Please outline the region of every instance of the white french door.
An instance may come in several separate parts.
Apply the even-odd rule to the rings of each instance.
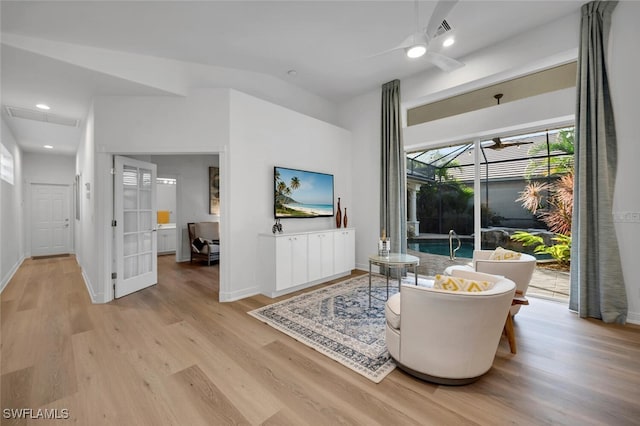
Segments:
[[[71,230],[70,225],[70,186],[63,185],[31,184],[31,256],[44,256],[70,253]]]
[[[116,280],[114,297],[118,298],[150,286],[157,283],[157,231],[156,196],[156,165],[116,155],[115,160],[114,201],[116,226],[115,233]]]

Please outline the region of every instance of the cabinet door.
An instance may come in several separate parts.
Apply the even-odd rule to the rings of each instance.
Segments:
[[[335,273],[349,272],[355,268],[355,232],[352,230],[343,230],[335,232],[334,251],[334,255]]]
[[[323,234],[321,250],[321,271],[322,277],[328,277],[334,274],[334,232],[329,233]]]
[[[161,253],[162,252],[166,251],[166,235],[164,230],[158,230],[157,232],[158,236],[157,241],[157,252]]]
[[[308,281],[313,281],[333,275],[334,265],[333,247],[334,243],[334,232],[311,234],[308,237]]]
[[[288,288],[292,286],[292,266],[293,262],[292,253],[292,246],[291,237],[283,237],[279,238],[276,238],[275,247],[276,245],[276,277],[275,275],[276,283],[276,290],[280,290]]]
[[[175,252],[176,250],[176,229],[168,229],[165,233],[165,250],[169,252]]]
[[[276,239],[276,257],[277,261],[276,268],[276,290],[281,290],[296,286],[307,282],[307,262],[308,258],[307,251],[307,235],[293,235]]]
[[[308,254],[307,249],[308,243],[308,239],[307,235],[297,235],[291,237],[292,263],[291,276],[292,274],[292,286],[299,285],[308,282]]]
[[[176,243],[175,239],[176,231],[175,229],[161,229],[157,231],[158,236],[157,241],[158,253],[175,252],[176,248]]]

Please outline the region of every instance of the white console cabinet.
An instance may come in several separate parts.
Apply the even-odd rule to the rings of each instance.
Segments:
[[[157,234],[157,253],[168,253],[176,251],[176,231],[175,227],[173,228],[162,228],[158,229]]]
[[[261,292],[270,297],[275,297],[342,276],[348,275],[355,266],[355,229],[348,228],[320,231],[280,234],[259,234],[259,244]]]

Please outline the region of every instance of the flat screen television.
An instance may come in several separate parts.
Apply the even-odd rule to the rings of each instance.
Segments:
[[[334,176],[329,174],[275,166],[274,171],[275,192],[274,199],[274,215],[275,219],[290,218],[305,218],[330,217],[334,215]]]

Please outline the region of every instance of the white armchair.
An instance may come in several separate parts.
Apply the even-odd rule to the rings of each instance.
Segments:
[[[460,292],[403,284],[401,292],[391,297],[385,305],[386,325],[386,343],[391,356],[401,369],[422,379],[442,384],[457,385],[470,383],[478,379],[491,368],[515,291],[515,284],[507,278],[467,271],[453,271],[451,275],[469,279],[488,281],[495,283],[491,289],[480,292]]]
[[[519,296],[525,297],[536,265],[536,257],[522,252],[519,260],[491,260],[490,258],[494,251],[492,250],[474,250],[473,255],[473,267],[458,265],[448,267],[444,272],[447,275],[451,275],[453,270],[464,270],[475,271],[490,274],[503,276],[513,281],[516,285],[516,291]],[[519,311],[521,305],[514,305],[511,309],[511,314],[514,315]]]

